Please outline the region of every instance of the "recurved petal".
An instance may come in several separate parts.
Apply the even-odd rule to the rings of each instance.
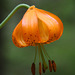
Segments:
[[[22,19],[17,26],[15,28],[12,34],[12,38],[13,42],[15,45],[15,46],[20,47],[24,47],[28,46],[25,42],[22,35]]]
[[[37,15],[40,20],[45,23],[49,30],[49,40],[45,43],[49,43],[54,41],[58,39],[59,39],[63,32],[63,24],[59,18],[55,15],[46,11],[39,9],[35,8]]]
[[[34,8],[36,7],[33,6],[29,8],[23,17],[22,22],[22,27],[24,40],[26,43],[30,43],[30,45],[34,45],[35,43],[39,43],[40,41],[39,31],[38,26],[38,22],[36,14]]]

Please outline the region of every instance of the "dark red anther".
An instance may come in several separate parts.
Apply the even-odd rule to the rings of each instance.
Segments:
[[[44,65],[42,65],[42,70],[44,74],[46,70],[45,71]]]
[[[56,62],[55,64],[54,60],[52,60],[52,66],[55,73],[56,71]]]
[[[49,69],[51,73],[52,71],[52,63],[50,59],[49,61]]]
[[[31,68],[32,75],[35,75],[35,64],[33,62]]]
[[[42,71],[41,65],[41,61],[39,64],[39,74],[41,75]]]

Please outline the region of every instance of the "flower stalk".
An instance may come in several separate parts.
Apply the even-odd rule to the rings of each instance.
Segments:
[[[0,25],[0,30],[9,20],[16,12],[17,11],[19,11],[17,10],[23,7],[27,8],[27,10],[30,6],[26,4],[20,4],[16,6],[11,12],[2,22]]]

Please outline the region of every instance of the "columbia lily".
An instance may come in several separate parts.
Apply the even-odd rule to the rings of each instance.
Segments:
[[[43,71],[44,74],[45,72],[48,67],[44,58],[44,54],[47,58],[49,63],[49,69],[51,73],[53,69],[55,73],[56,71],[56,66],[55,61],[50,58],[47,53],[44,47],[44,44],[48,44],[57,40],[60,38],[63,32],[63,24],[61,20],[55,15],[49,12],[45,11],[41,9],[36,8],[35,6],[31,6],[26,12],[23,17],[21,21],[19,23],[15,28],[12,34],[12,38],[13,42],[15,45],[16,46],[20,48],[30,46],[35,46],[36,50],[35,51],[35,56],[33,64],[32,62],[31,70],[32,74],[35,75],[35,62],[37,50],[38,47],[39,59],[39,74],[41,75],[42,71]],[[40,56],[42,59],[42,64],[40,58]]]

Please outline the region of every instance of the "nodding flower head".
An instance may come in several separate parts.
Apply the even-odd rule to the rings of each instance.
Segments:
[[[63,32],[63,24],[61,20],[55,15],[49,12],[45,11],[41,9],[35,8],[35,6],[31,6],[26,12],[23,17],[22,19],[19,23],[15,28],[12,34],[12,38],[13,42],[15,45],[16,46],[21,48],[24,47],[31,46],[35,46],[36,48],[35,53],[36,51],[37,53],[37,49],[38,47],[39,59],[39,74],[41,75],[43,69],[44,74],[45,72],[48,67],[45,61],[43,53],[44,55],[45,53],[45,55],[48,59],[49,65],[49,69],[51,73],[53,68],[54,72],[56,71],[56,65],[54,61],[52,60],[51,59],[48,55],[43,45],[46,44],[48,44],[57,40],[60,38]],[[35,75],[35,65],[36,53],[35,54],[35,58],[33,63],[31,67],[32,74]],[[40,56],[42,59],[42,63],[41,65]]]

